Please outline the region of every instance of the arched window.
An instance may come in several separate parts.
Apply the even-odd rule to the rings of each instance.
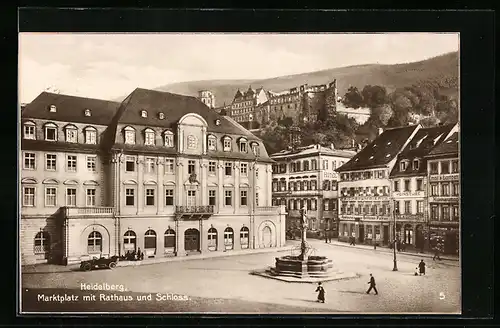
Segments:
[[[223,151],[227,152],[230,151],[231,151],[231,147],[232,141],[230,137],[229,136],[225,136],[223,139]]]
[[[170,131],[165,131],[164,134],[164,143],[165,147],[170,147],[168,148],[174,147],[174,136],[172,132]]]
[[[96,253],[101,253],[102,251],[102,236],[98,231],[94,231],[89,234],[88,239],[88,244],[87,251],[89,254]]]
[[[49,252],[50,250],[50,235],[45,231],[41,231],[36,234],[36,235],[34,239],[34,254],[44,254]]]
[[[134,231],[128,230],[124,235],[124,249],[127,253],[127,251],[131,251],[131,252],[136,250],[136,243],[137,241],[136,234]]]
[[[128,126],[124,128],[124,140],[125,144],[135,144],[135,129],[129,126]]]
[[[78,131],[76,126],[72,125],[68,125],[65,127],[66,137],[66,142],[75,143],[77,142]]]
[[[247,139],[242,137],[243,138],[239,138],[238,142],[239,144],[239,148],[240,152],[245,153],[247,152]]]
[[[314,158],[311,162],[312,170],[317,170],[317,160],[315,159]]]
[[[93,127],[88,127],[84,129],[85,141],[86,144],[96,144],[97,142],[97,130]]]
[[[232,228],[228,227],[224,230],[224,241],[225,249],[228,250],[232,250],[234,246],[234,232]]]
[[[57,141],[57,125],[56,125],[53,123],[48,123],[44,125],[45,131],[45,140],[48,141]]]
[[[169,229],[166,230],[164,234],[164,244],[165,252],[168,253],[175,251],[176,244],[175,239],[175,232],[174,230],[169,228]]]
[[[213,135],[208,135],[208,150],[210,150],[214,151],[218,148],[216,146],[217,142],[217,138]]]
[[[144,130],[145,139],[144,144],[147,145],[151,145],[149,146],[155,145],[155,133],[152,129],[148,128]]]
[[[35,140],[36,138],[36,126],[34,122],[29,121],[24,123],[24,139],[28,139]]]
[[[217,249],[217,230],[213,227],[208,230],[208,249],[211,251],[216,251]]]
[[[249,248],[249,229],[246,227],[242,227],[240,231],[240,244],[242,249],[246,249]]]
[[[145,250],[152,249],[156,249],[156,233],[155,231],[150,229],[151,230],[146,231],[144,238],[144,246]]]

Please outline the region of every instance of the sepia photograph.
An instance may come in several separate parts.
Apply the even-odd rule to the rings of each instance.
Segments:
[[[19,305],[21,314],[151,313],[282,314],[462,314],[460,120],[460,33],[60,33],[20,32],[18,38],[19,71],[18,94],[18,211]]]

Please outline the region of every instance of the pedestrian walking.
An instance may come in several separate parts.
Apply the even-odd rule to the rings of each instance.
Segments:
[[[439,248],[437,246],[434,250],[433,262],[434,261],[437,259],[437,260],[441,260],[439,252]]]
[[[424,259],[422,259],[418,266],[419,268],[419,274],[422,275],[422,274],[425,275],[425,269],[426,265],[424,261],[422,260]]]
[[[323,287],[321,282],[319,282],[317,287],[316,292],[318,292],[317,302],[325,303],[325,291]]]
[[[372,274],[370,272],[370,281],[368,283],[370,286],[366,293],[367,294],[369,294],[372,289],[375,291],[375,295],[378,295],[378,290],[377,292],[375,280]]]

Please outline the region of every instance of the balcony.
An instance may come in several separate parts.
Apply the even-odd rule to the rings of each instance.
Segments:
[[[92,217],[113,216],[114,214],[114,208],[112,207],[63,207],[65,215],[65,217],[72,217],[76,216],[81,217],[81,216],[86,217]]]
[[[175,216],[176,220],[194,220],[207,219],[214,214],[214,206],[210,205],[206,206],[175,206]]]
[[[396,216],[396,220],[415,221],[425,222],[425,217],[424,213],[420,213],[416,214],[397,214]]]

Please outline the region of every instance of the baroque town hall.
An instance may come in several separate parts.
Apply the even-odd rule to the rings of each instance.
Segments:
[[[20,189],[21,214],[20,241],[22,264],[46,262],[69,264],[91,257],[121,255],[130,250],[142,249],[146,257],[182,256],[210,252],[284,246],[285,239],[284,206],[271,206],[272,163],[261,140],[230,118],[218,114],[197,98],[137,88],[121,103],[43,92],[21,111]]]

